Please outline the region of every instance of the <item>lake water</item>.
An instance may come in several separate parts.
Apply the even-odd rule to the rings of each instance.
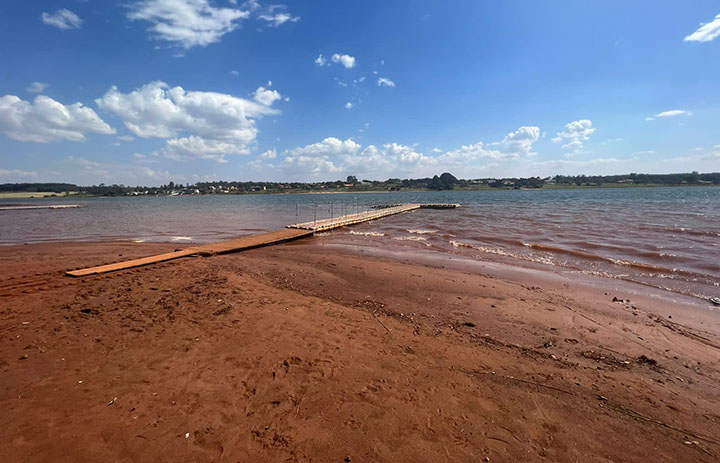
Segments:
[[[281,228],[288,224],[361,211],[377,204],[416,202],[459,202],[463,207],[455,210],[422,210],[331,232],[320,238],[333,243],[354,244],[411,252],[416,249],[456,254],[471,258],[624,279],[702,298],[719,296],[720,289],[720,187],[673,187],[564,190],[500,190],[496,191],[344,194],[198,196],[20,200],[2,200],[2,204],[81,204],[82,209],[5,211],[0,213],[0,245],[60,240],[126,240],[206,243]]]

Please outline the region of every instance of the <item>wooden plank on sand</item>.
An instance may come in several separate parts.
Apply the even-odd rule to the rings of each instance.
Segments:
[[[284,229],[275,232],[238,238],[233,240],[188,248],[178,251],[121,262],[89,268],[65,272],[67,276],[80,277],[95,275],[144,266],[156,263],[164,262],[194,255],[208,255],[229,253],[274,244],[311,235],[313,231]]]

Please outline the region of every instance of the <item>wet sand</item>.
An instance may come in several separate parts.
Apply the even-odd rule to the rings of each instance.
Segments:
[[[520,272],[503,275],[463,261],[404,261],[403,256],[370,256],[339,247],[327,247],[314,240],[207,258],[195,258],[86,279],[64,278],[65,270],[169,251],[178,245],[121,243],[55,243],[0,248],[0,408],[2,415],[0,461],[484,461],[614,461],[635,462],[718,461],[720,454],[720,316],[711,309],[637,295],[637,291],[582,284]]]

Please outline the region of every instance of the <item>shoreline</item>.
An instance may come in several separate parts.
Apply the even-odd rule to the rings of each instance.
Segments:
[[[490,186],[474,188],[457,188],[450,190],[439,190],[404,188],[397,190],[380,189],[376,190],[322,190],[285,192],[281,191],[264,191],[233,193],[183,194],[173,195],[98,195],[75,193],[70,194],[46,192],[30,192],[8,193],[0,193],[0,200],[31,199],[64,199],[68,198],[79,199],[104,198],[128,198],[184,196],[242,196],[265,195],[308,195],[331,194],[387,194],[410,193],[435,193],[489,191],[512,191],[575,190],[610,189],[630,189],[691,187],[700,188],[720,188],[720,185],[706,184],[604,184],[600,185],[549,185],[538,188],[521,187],[517,188],[494,188]]]
[[[281,460],[358,461],[466,461],[488,457],[492,461],[534,460],[713,461],[720,452],[720,341],[720,318],[717,313],[601,286],[592,288],[561,274],[543,279],[537,272],[454,258],[424,262],[343,249],[313,239],[238,253],[177,261],[84,279],[62,277],[67,267],[96,265],[185,247],[170,243],[50,243],[0,248],[0,328],[7,340],[0,347],[0,404],[9,419],[0,436],[7,444],[0,449],[0,460],[46,461],[142,459],[273,461]]]

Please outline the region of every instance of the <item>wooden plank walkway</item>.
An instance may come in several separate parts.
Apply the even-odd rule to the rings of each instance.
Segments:
[[[156,263],[164,262],[190,256],[221,254],[240,251],[284,242],[312,235],[315,232],[308,230],[298,230],[285,229],[264,234],[242,237],[227,241],[205,245],[191,247],[178,251],[121,262],[65,272],[67,276],[80,277],[95,275],[139,267]]]
[[[20,210],[43,209],[61,209],[78,208],[83,207],[79,205],[34,205],[30,206],[26,205],[21,206],[0,206],[0,211]]]
[[[405,204],[396,206],[337,217],[291,225],[286,226],[289,228],[293,228],[317,231],[323,231],[373,220],[388,216],[419,209],[422,206],[418,204]]]
[[[191,256],[221,254],[234,252],[276,244],[313,235],[319,231],[324,231],[351,225],[423,208],[432,208],[443,209],[459,207],[455,204],[404,204],[365,212],[316,221],[289,225],[284,229],[263,234],[241,237],[232,240],[204,245],[190,247],[182,250],[148,257],[66,272],[66,276],[77,277],[83,277],[139,267],[156,263],[164,262]]]

